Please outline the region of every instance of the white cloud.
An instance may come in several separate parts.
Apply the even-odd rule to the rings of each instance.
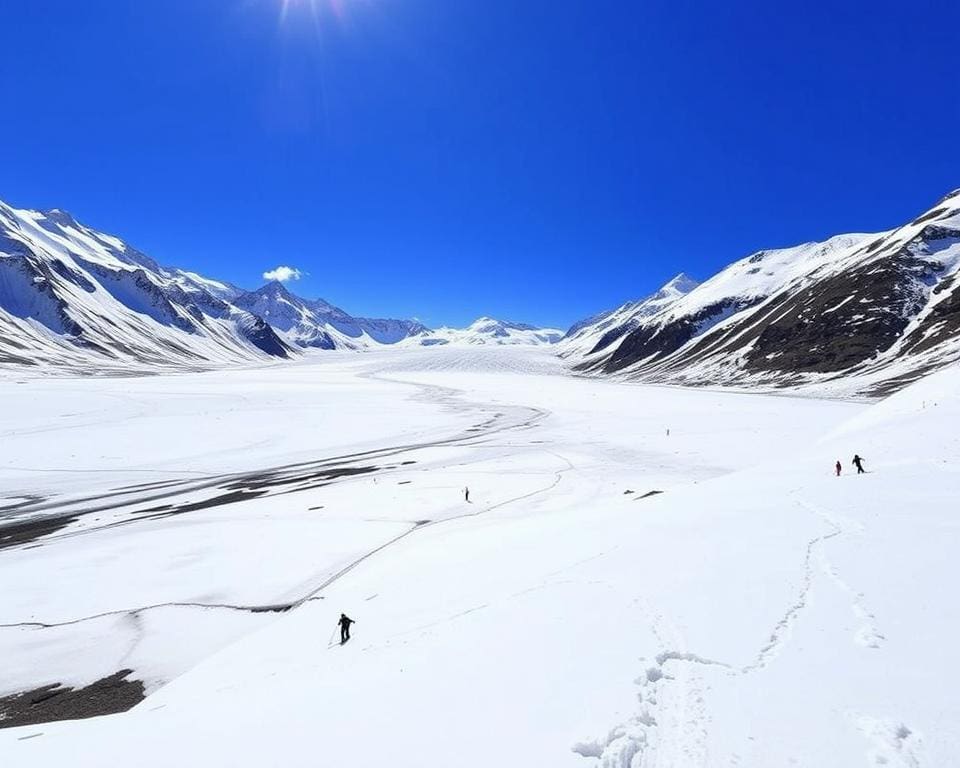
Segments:
[[[281,282],[285,282],[293,280],[299,280],[304,274],[299,269],[288,266],[279,266],[274,269],[263,273],[263,278],[268,281],[272,281],[276,280]]]

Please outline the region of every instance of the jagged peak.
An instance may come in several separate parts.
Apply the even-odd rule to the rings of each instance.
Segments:
[[[665,284],[662,286],[661,291],[673,291],[681,293],[688,293],[699,285],[698,281],[683,272],[680,272]]]
[[[277,280],[273,280],[266,283],[259,288],[251,292],[256,295],[276,297],[287,299],[300,299],[294,295],[283,283]]]
[[[63,225],[70,225],[77,226],[78,223],[75,217],[69,212],[60,208],[53,208],[41,212],[45,218],[58,224]]]

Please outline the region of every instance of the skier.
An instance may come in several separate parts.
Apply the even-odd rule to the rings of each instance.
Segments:
[[[339,624],[341,632],[341,645],[345,644],[350,638],[350,625],[356,622],[348,617],[344,614],[342,614],[339,620]]]
[[[468,503],[470,502],[470,492],[468,487],[465,487],[464,490],[465,502]]]
[[[841,463],[838,459],[835,466],[836,476],[838,477],[841,475],[842,467]]]
[[[859,455],[855,455],[852,461],[857,469],[857,474],[866,473],[862,465],[863,459]]]

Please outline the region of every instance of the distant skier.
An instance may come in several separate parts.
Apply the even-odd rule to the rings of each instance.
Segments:
[[[345,644],[350,638],[350,628],[351,624],[355,623],[353,619],[348,618],[345,614],[341,614],[341,616],[338,623],[339,623],[341,634],[341,645]]]
[[[466,503],[470,503],[470,491],[468,487],[464,487],[464,493],[465,501]]]
[[[838,459],[835,466],[836,476],[838,477],[841,475],[842,467],[841,463]]]
[[[853,463],[857,469],[857,474],[865,473],[865,471],[862,464],[863,460],[859,455],[855,455],[853,459]]]

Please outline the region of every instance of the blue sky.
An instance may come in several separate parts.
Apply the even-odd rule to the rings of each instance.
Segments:
[[[344,0],[291,0],[282,20],[282,0],[47,0],[6,4],[0,32],[4,77],[0,198],[20,207],[64,207],[92,226],[118,234],[161,261],[256,288],[264,271],[285,264],[307,273],[290,287],[308,297],[322,296],[356,314],[421,318],[429,324],[464,324],[481,313],[558,327],[652,290],[682,269],[700,280],[752,250],[901,224],[960,183],[956,65],[960,4],[950,2],[811,3],[566,0]]]

